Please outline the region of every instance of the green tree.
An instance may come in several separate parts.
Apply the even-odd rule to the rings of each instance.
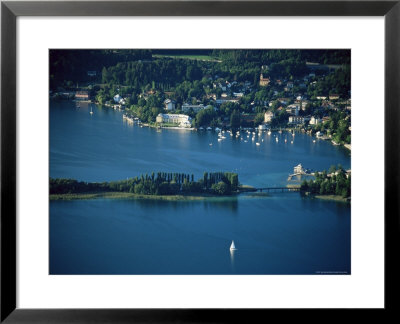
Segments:
[[[230,117],[230,121],[231,127],[234,131],[235,130],[240,127],[240,114],[238,110],[234,110],[231,115]]]

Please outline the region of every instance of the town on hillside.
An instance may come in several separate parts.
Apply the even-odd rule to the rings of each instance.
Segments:
[[[124,111],[123,118],[130,122],[136,122],[155,127],[174,127],[200,130],[254,128],[261,130],[288,129],[302,131],[330,141],[335,145],[342,145],[351,149],[351,96],[350,81],[351,75],[349,50],[67,50],[51,50],[50,81],[50,97],[56,100],[70,99],[91,102]]]

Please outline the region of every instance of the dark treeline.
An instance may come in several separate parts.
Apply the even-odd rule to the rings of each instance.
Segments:
[[[326,171],[320,172],[316,174],[315,179],[316,180],[302,181],[300,190],[304,193],[307,192],[312,194],[329,195],[337,195],[342,197],[347,198],[351,196],[351,174],[347,175],[345,170],[339,165],[338,167],[332,165],[328,172]]]
[[[101,82],[107,84],[118,84],[130,86],[137,91],[143,90],[146,85],[149,85],[153,88],[164,90],[168,90],[180,83],[184,81],[189,81],[200,80],[203,76],[204,71],[202,68],[203,62],[193,60],[164,58],[162,59],[157,59],[150,62],[137,61],[125,62],[120,62],[115,65],[108,68],[103,67],[101,76],[102,76]]]
[[[58,49],[49,51],[50,83],[50,87],[53,88],[64,84],[67,80],[73,83],[98,80],[88,75],[87,71],[95,71],[99,74],[102,68],[112,66],[122,62],[141,60],[151,60],[152,56],[151,51],[147,50],[115,50],[111,49],[103,50],[79,50],[71,49],[65,50]]]
[[[212,50],[212,56],[225,61],[229,61],[235,63],[240,63],[244,61],[260,63],[265,64],[269,64],[292,59],[292,60],[303,61],[325,64],[350,64],[350,50],[340,50],[318,49],[314,50],[292,49],[273,49],[269,50],[263,49],[255,50],[251,49],[237,50],[224,49],[220,50]]]
[[[157,174],[153,173],[150,175],[147,174],[125,180],[107,182],[91,183],[79,181],[72,179],[56,179],[50,178],[50,194],[86,193],[101,192],[126,192],[144,195],[170,195],[194,193],[210,193],[218,195],[228,195],[237,192],[239,184],[237,173],[223,172],[215,172],[209,173],[205,172],[202,178],[196,181],[194,179],[194,175],[179,173],[172,173],[158,172]]]
[[[250,80],[256,82],[258,78],[261,65],[270,65],[270,77],[301,76],[306,70],[305,63],[309,61],[324,64],[350,64],[350,50],[206,50],[114,50],[50,50],[50,84],[52,88],[71,82],[99,81],[110,83],[125,85],[139,88],[155,82],[158,88],[168,89],[184,81],[191,81],[200,80],[204,75],[209,74],[240,81]],[[177,55],[207,55],[222,62],[213,62],[209,61],[162,58],[153,58],[152,54]],[[91,77],[86,74],[90,69],[97,72],[97,77]]]

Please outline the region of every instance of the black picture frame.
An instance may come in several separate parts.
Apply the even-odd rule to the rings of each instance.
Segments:
[[[277,310],[257,309],[85,309],[16,309],[16,162],[16,19],[20,16],[384,16],[385,20],[385,203],[385,304],[384,310],[375,310],[374,315],[369,311],[363,313],[369,317],[386,315],[390,312],[395,312],[398,306],[396,295],[399,287],[397,259],[399,254],[399,177],[400,76],[400,1],[271,1],[183,1],[104,1],[100,2],[78,1],[2,1],[1,6],[1,243],[1,306],[0,321],[7,323],[87,323],[91,322],[114,323],[158,323],[239,322],[259,322]],[[320,312],[316,310],[292,310],[301,316],[309,316],[309,311]]]

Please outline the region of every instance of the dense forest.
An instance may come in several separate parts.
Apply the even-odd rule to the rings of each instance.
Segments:
[[[239,184],[238,176],[236,173],[224,172],[213,172],[209,173],[205,172],[202,179],[195,181],[193,175],[178,173],[172,173],[158,172],[157,174],[153,173],[150,175],[146,174],[138,177],[118,181],[89,183],[72,179],[56,179],[50,178],[50,194],[92,193],[97,192],[126,192],[144,195],[171,195],[182,194],[205,193],[220,195],[228,195],[237,192]]]

